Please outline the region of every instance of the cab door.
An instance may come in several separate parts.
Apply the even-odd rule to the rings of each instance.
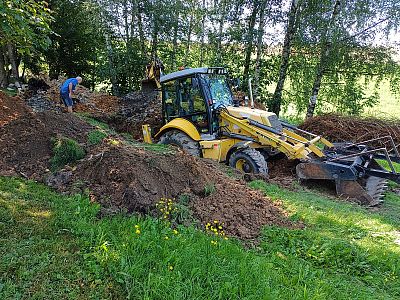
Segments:
[[[209,123],[208,108],[206,104],[202,89],[201,89],[199,77],[188,77],[175,80],[164,84],[163,92],[164,112],[165,119],[168,121],[178,117],[184,118],[194,124],[200,133],[209,133]]]

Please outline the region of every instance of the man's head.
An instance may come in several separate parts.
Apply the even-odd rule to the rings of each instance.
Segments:
[[[79,84],[82,82],[82,77],[78,76],[76,78]]]

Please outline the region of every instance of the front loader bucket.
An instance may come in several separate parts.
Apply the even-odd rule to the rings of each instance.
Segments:
[[[346,164],[336,163],[332,163],[325,161],[314,161],[316,162],[300,163],[296,168],[296,172],[299,179],[307,180],[307,179],[330,180],[334,181],[336,186],[336,191],[339,196],[347,198],[362,205],[369,206],[374,206],[380,204],[382,201],[382,197],[387,187],[387,180],[379,177],[366,175],[360,176],[361,175],[354,166]]]
[[[371,176],[364,180],[353,181],[351,180],[336,180],[336,191],[338,195],[344,197],[348,198],[353,199],[358,203],[362,205],[371,206],[375,206],[381,203],[383,195],[387,187],[387,180],[372,176]]]
[[[143,93],[149,92],[149,93],[154,91],[157,90],[158,87],[156,81],[151,79],[146,79],[141,81],[141,91],[145,92]]]
[[[382,197],[387,187],[388,179],[400,184],[400,173],[395,171],[394,163],[400,163],[400,155],[391,137],[387,136],[355,144],[353,143],[339,143],[330,148],[324,150],[325,157],[321,158],[313,159],[308,162],[299,163],[296,168],[296,172],[299,179],[314,179],[331,180],[335,182],[337,194],[354,200],[363,205],[374,206],[382,202]],[[375,142],[378,141],[386,141],[390,143],[394,155],[390,155],[386,147],[376,148],[371,148],[366,145],[369,142]],[[379,164],[377,160],[386,161],[390,171],[386,170]]]

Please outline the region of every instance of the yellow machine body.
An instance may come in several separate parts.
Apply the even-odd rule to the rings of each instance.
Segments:
[[[160,136],[167,131],[170,130],[176,129],[181,131],[188,135],[189,137],[196,141],[200,141],[201,137],[196,127],[189,121],[185,119],[181,118],[176,118],[171,121],[162,127],[159,131],[155,136],[155,138],[159,137]]]
[[[263,110],[242,106],[228,105],[219,115],[218,126],[224,129],[236,136],[221,136],[213,139],[209,136],[205,137],[190,120],[182,117],[175,118],[166,123],[153,137],[157,140],[169,131],[173,130],[182,132],[195,141],[199,143],[202,156],[208,158],[220,161],[226,161],[231,153],[240,147],[262,148],[266,148],[284,153],[290,159],[299,159],[306,160],[313,154],[318,157],[324,157],[324,152],[316,145],[318,144],[330,148],[334,146],[325,139],[319,136],[313,136],[311,140],[304,137],[291,130],[281,126],[280,122],[274,113]],[[161,84],[160,76],[162,63],[158,59],[154,59],[147,67],[146,72],[146,79],[141,83],[152,83],[156,89],[160,89]],[[144,124],[143,129],[144,142],[152,143],[152,135],[150,127]],[[160,97],[162,97],[161,89],[160,91]]]
[[[400,173],[396,173],[392,166],[392,172],[385,172],[375,159],[386,158],[390,166],[392,160],[400,163],[400,156],[396,151],[396,156],[390,156],[386,151],[384,157],[382,148],[372,150],[362,143],[342,143],[342,146],[334,145],[323,137],[302,130],[280,120],[274,113],[239,105],[240,100],[233,98],[224,69],[220,67],[186,69],[159,77],[162,64],[157,59],[147,67],[146,79],[143,83],[153,83],[153,89],[160,91],[160,95],[165,125],[154,136],[160,143],[176,145],[184,149],[190,154],[227,163],[231,166],[248,173],[268,174],[267,159],[279,153],[283,153],[289,159],[301,161],[296,167],[296,173],[299,179],[321,179],[334,181],[338,195],[354,198],[360,203],[368,205],[378,205],[385,189],[387,179],[400,183]],[[147,125],[143,125],[144,142],[152,143],[151,128]],[[389,137],[395,150],[394,140]]]
[[[274,133],[262,128],[250,124],[251,120],[255,121],[265,126],[273,128],[273,124],[271,124],[269,117],[276,116],[272,113],[257,109],[253,109],[246,107],[228,107],[228,112],[222,112],[220,115],[219,125],[229,129],[230,132],[253,139],[244,143],[241,139],[225,137],[209,140],[204,140],[195,126],[188,120],[181,118],[174,119],[164,125],[154,137],[158,138],[166,132],[170,130],[178,130],[184,133],[192,139],[199,142],[203,157],[213,159],[219,161],[226,161],[229,153],[236,145],[240,144],[241,147],[262,148],[269,148],[283,153],[290,159],[307,159],[311,153],[319,157],[324,157],[322,150],[315,144],[320,143],[330,148],[334,146],[324,138],[317,136],[310,140],[294,132],[284,128],[280,134]],[[149,128],[145,126],[144,135],[145,142],[152,142],[149,138]]]
[[[227,107],[228,112],[223,111],[220,115],[220,126],[225,126],[230,132],[246,136],[251,138],[255,141],[249,145],[255,148],[269,147],[272,149],[277,150],[285,154],[290,159],[307,159],[312,152],[319,157],[324,157],[322,150],[315,144],[320,143],[330,148],[334,145],[322,137],[316,136],[310,140],[296,133],[285,128],[284,127],[280,133],[275,133],[251,124],[251,121],[255,121],[268,127],[274,128],[270,121],[271,116],[276,116],[275,114],[265,111],[257,109],[253,109],[246,107]]]

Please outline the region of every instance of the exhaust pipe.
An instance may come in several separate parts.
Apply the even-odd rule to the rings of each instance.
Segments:
[[[254,109],[254,102],[252,90],[251,79],[251,78],[250,76],[248,80],[249,92],[250,100],[251,108]]]

